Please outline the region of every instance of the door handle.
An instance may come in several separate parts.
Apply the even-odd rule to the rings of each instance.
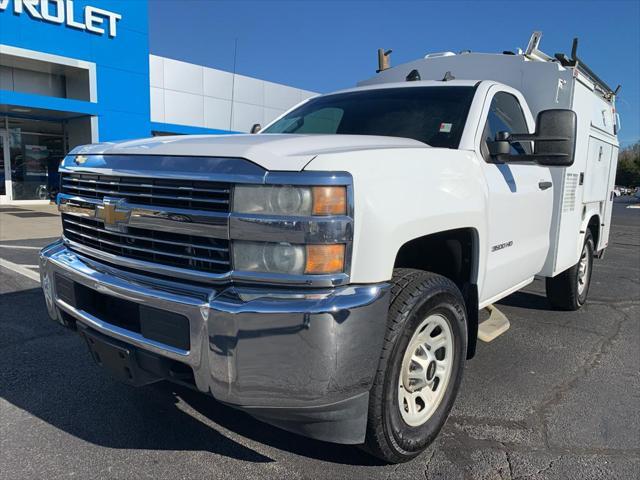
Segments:
[[[541,190],[545,190],[551,187],[552,187],[552,182],[548,181],[540,181],[538,184],[539,189]]]

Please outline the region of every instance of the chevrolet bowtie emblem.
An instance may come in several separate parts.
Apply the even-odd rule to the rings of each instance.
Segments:
[[[95,211],[96,218],[103,220],[105,229],[107,230],[118,231],[122,232],[126,230],[126,225],[129,221],[131,210],[126,205],[126,200],[112,197],[103,197],[103,205],[97,205]]]

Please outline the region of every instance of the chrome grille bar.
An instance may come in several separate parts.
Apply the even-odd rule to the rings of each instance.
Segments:
[[[107,185],[111,186],[116,185],[120,187],[137,187],[161,189],[167,189],[183,191],[187,191],[202,192],[218,194],[229,194],[229,188],[197,188],[183,185],[171,186],[157,184],[147,183],[143,180],[139,183],[132,183],[125,181],[102,180],[104,181],[89,179],[85,179],[69,176],[65,176],[64,181],[68,183],[84,183],[100,185]]]
[[[75,216],[63,213],[62,218],[64,236],[72,241],[88,247],[119,256],[171,266],[217,274],[230,271],[229,248],[229,240],[203,237],[135,228],[131,228],[125,233],[106,230],[100,220],[84,217]]]
[[[61,176],[61,193],[89,198],[101,199],[105,196],[116,196],[132,202],[152,206],[195,209],[223,212],[229,212],[230,184],[197,180],[143,178],[74,173],[67,173],[63,172]]]
[[[65,223],[104,234],[111,235],[115,235],[119,236],[119,234],[115,232],[105,230],[105,229],[92,226],[73,220],[68,217],[64,218]],[[192,246],[196,248],[220,252],[228,252],[228,248],[218,247],[194,243]],[[184,244],[179,242],[166,240],[162,239],[152,238],[152,242],[184,247]],[[128,232],[125,237],[137,240],[149,241],[150,239],[148,236],[134,235]]]
[[[105,195],[116,195],[130,199],[135,199],[142,197],[153,199],[163,199],[183,201],[190,201],[202,203],[228,204],[228,199],[204,199],[173,195],[164,195],[152,193],[135,193],[118,190],[107,190],[95,188],[82,187],[63,185],[63,189],[65,189],[65,193],[69,193],[73,194],[79,191],[78,195],[82,195],[82,192],[93,192]]]

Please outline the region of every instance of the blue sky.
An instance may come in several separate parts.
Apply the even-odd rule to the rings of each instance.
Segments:
[[[150,0],[150,47],[151,53],[231,71],[234,63],[234,45],[237,40],[236,72],[243,74],[320,92],[326,92],[355,85],[357,81],[373,75],[377,65],[376,48],[393,49],[392,64],[404,63],[430,52],[470,50],[484,52],[524,49],[532,30],[543,30],[541,49],[551,55],[557,52],[570,53],[573,36],[580,37],[578,55],[612,87],[623,84],[616,106],[622,117],[621,142],[625,145],[640,140],[640,4],[637,0],[621,1],[509,1],[441,2],[419,1],[228,1],[206,0]]]

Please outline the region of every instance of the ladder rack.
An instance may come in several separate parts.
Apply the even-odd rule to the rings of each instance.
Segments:
[[[564,53],[556,53],[553,58],[538,49],[542,36],[542,31],[534,31],[530,39],[526,51],[522,54],[531,61],[559,62],[563,67],[576,69],[579,72],[587,77],[594,85],[597,90],[602,94],[604,98],[610,101],[617,95],[620,89],[620,85],[614,90],[587,66],[585,62],[577,57],[578,38],[574,38],[570,58]]]

